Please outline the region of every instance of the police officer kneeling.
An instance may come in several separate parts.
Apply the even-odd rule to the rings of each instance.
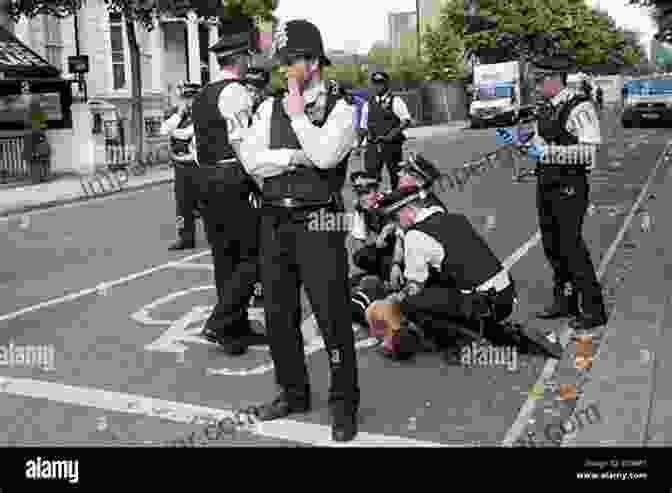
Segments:
[[[395,359],[409,359],[421,346],[422,334],[443,346],[461,338],[456,323],[474,333],[488,330],[484,324],[497,324],[511,315],[516,294],[514,284],[507,271],[464,214],[450,212],[438,205],[426,190],[415,190],[407,186],[382,205],[385,213],[397,212],[402,227],[406,229],[404,240],[405,285],[400,291],[389,296],[383,301],[374,302],[367,310],[367,317],[372,335],[383,338],[382,352],[384,356]]]
[[[554,302],[539,314],[540,318],[548,319],[575,316],[569,325],[576,331],[588,331],[605,324],[607,319],[601,287],[597,279],[590,255],[582,235],[583,223],[589,200],[588,172],[594,168],[598,145],[602,143],[599,122],[593,103],[587,95],[575,92],[566,87],[567,74],[575,65],[571,54],[566,53],[557,56],[544,58],[535,64],[543,71],[541,79],[543,96],[550,100],[551,111],[541,116],[537,122],[536,134],[528,147],[528,156],[537,161],[537,205],[543,248],[554,274]],[[498,136],[501,143],[512,143],[511,133],[506,129],[498,129]]]
[[[260,106],[251,128],[241,146],[243,163],[249,172],[263,179],[261,250],[266,323],[276,380],[282,391],[275,400],[258,408],[261,420],[282,418],[292,413],[309,411],[311,404],[310,386],[300,328],[301,322],[300,287],[304,284],[328,351],[331,371],[330,401],[332,413],[332,438],[338,441],[349,441],[356,435],[359,394],[357,364],[349,303],[348,276],[349,267],[345,243],[347,231],[317,230],[309,228],[309,217],[323,209],[325,214],[344,213],[341,192],[346,179],[348,156],[357,138],[353,123],[354,109],[336,83],[321,80],[321,68],[330,63],[325,55],[321,35],[317,27],[305,20],[294,20],[279,29],[274,42],[276,55],[288,68],[288,95],[284,98],[269,98]]]
[[[200,84],[190,83],[182,83],[178,88],[179,105],[172,110],[172,115],[163,122],[160,133],[171,137],[169,141],[171,161],[175,170],[175,180],[174,189],[177,213],[178,240],[169,247],[170,250],[176,250],[191,249],[195,247],[195,211],[199,206],[200,192],[198,170],[194,146],[194,131],[192,113],[193,98],[197,95],[201,88]]]
[[[201,168],[201,179],[205,204],[204,216],[206,223],[206,231],[212,251],[218,300],[213,312],[207,321],[202,334],[206,339],[219,344],[229,355],[242,355],[249,345],[264,342],[263,336],[254,333],[251,327],[247,310],[258,276],[258,213],[252,204],[258,189],[252,178],[246,173],[237,156],[243,131],[248,127],[251,120],[252,98],[241,80],[250,62],[251,53],[258,50],[258,35],[252,18],[234,17],[223,20],[224,37],[210,48],[216,55],[222,71],[219,78],[205,87],[194,100],[193,111],[197,155]]]

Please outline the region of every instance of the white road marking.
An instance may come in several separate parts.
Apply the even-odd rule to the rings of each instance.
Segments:
[[[184,262],[186,263],[180,263],[174,267],[178,269],[193,270],[201,270],[214,271],[214,265],[209,263],[202,263]]]
[[[159,418],[178,423],[206,425],[228,418],[235,419],[235,410],[213,408],[197,405],[154,398],[146,396],[116,392],[89,387],[73,386],[57,383],[24,378],[0,377],[0,389],[6,394],[37,399],[44,399],[65,404],[101,409],[107,411]],[[252,435],[320,446],[339,447],[397,446],[410,447],[463,447],[469,444],[451,445],[410,439],[405,437],[360,432],[353,442],[340,444],[331,441],[329,426],[289,420],[276,420],[278,421],[260,423],[249,430]]]
[[[616,236],[605,254],[602,258],[596,275],[598,280],[602,278],[608,265],[631,224],[636,212],[644,200],[661,164],[670,150],[672,141],[668,141],[666,147],[659,157],[647,180],[630,210]],[[520,437],[524,431],[537,406],[537,400],[527,398],[518,415],[501,444],[504,447],[512,447]],[[560,360],[548,359],[535,385],[543,386],[554,374]],[[572,330],[566,325],[560,337],[561,344],[565,349],[571,339]],[[602,343],[603,345],[610,330],[607,330]]]
[[[147,276],[159,271],[174,267],[182,262],[186,262],[200,258],[210,254],[210,250],[206,250],[198,253],[193,254],[176,261],[173,261],[122,277],[122,278],[101,283],[94,287],[85,289],[57,298],[49,300],[0,316],[0,322],[11,320],[26,314],[34,312],[41,309],[60,304],[74,301],[85,296],[123,284],[139,278]]]

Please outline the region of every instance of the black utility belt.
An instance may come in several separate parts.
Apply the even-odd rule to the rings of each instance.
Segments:
[[[581,165],[553,164],[539,163],[535,170],[537,174],[543,174],[566,175],[570,176],[585,175],[590,172],[589,165]]]
[[[176,165],[191,167],[197,167],[198,163],[194,160],[187,160],[173,159],[172,162]]]
[[[212,162],[200,163],[200,166],[206,168],[221,168],[236,167],[242,165],[238,159],[225,159],[220,161]]]

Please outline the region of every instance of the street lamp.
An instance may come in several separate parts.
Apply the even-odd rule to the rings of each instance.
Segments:
[[[416,0],[416,41],[417,46],[416,48],[418,61],[421,57],[421,27],[420,4],[420,0]]]

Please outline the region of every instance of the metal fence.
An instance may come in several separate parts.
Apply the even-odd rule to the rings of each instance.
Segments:
[[[10,137],[0,137],[0,182],[5,183],[9,181],[25,179],[30,177],[30,170],[28,165],[24,159],[24,136],[12,136]]]

